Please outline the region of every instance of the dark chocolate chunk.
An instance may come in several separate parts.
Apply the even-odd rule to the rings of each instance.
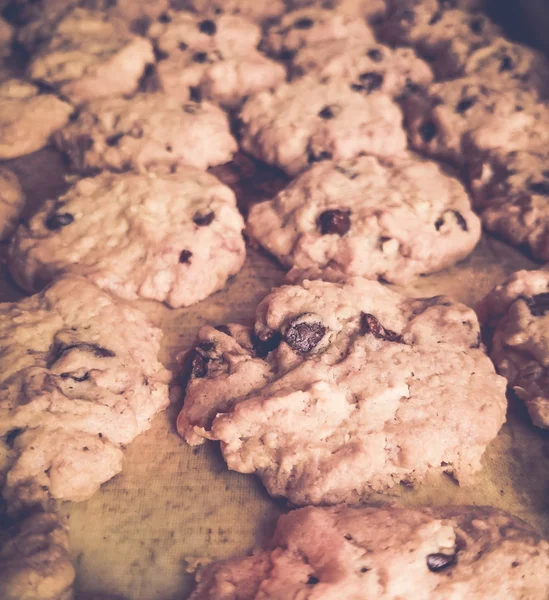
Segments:
[[[193,217],[193,221],[196,225],[201,226],[207,226],[211,224],[215,217],[214,211],[210,211],[206,213],[199,212],[198,210]]]
[[[193,254],[192,252],[187,250],[182,250],[179,257],[179,262],[182,263],[189,263],[191,258]]]
[[[205,352],[210,352],[215,349],[215,343],[206,341],[199,344],[198,344],[197,348],[204,351]]]
[[[311,19],[306,17],[300,19],[295,22],[294,22],[293,26],[295,29],[304,30],[312,28],[315,22]]]
[[[311,149],[309,149],[308,152],[308,162],[311,164],[315,162],[320,162],[324,160],[328,160],[332,159],[332,155],[330,152],[326,151],[321,151],[321,152],[317,154]]]
[[[165,24],[170,23],[172,20],[168,13],[163,13],[158,17],[158,21]]]
[[[182,51],[186,51],[188,49],[188,45],[183,41],[182,40],[179,44],[179,49]]]
[[[335,106],[326,106],[317,114],[320,118],[328,120],[333,118],[337,115],[335,113],[337,112],[339,107]]]
[[[456,564],[457,562],[457,553],[452,555],[448,555],[441,553],[428,554],[426,559],[427,565],[429,570],[436,573],[444,570]]]
[[[513,69],[515,65],[514,66],[514,62],[510,56],[506,55],[501,60],[500,65],[499,72],[509,71]]]
[[[202,63],[200,64],[207,62],[208,57],[206,52],[198,52],[193,55],[192,60],[197,63]]]
[[[279,332],[275,332],[267,338],[263,339],[259,338],[256,334],[252,335],[252,342],[255,353],[257,357],[262,358],[266,357],[271,351],[276,349],[280,344],[282,337]]]
[[[542,181],[536,182],[529,184],[529,189],[536,194],[544,196],[549,196],[549,181]]]
[[[477,18],[470,22],[470,28],[473,33],[480,34],[482,33],[483,27],[484,24],[482,19],[481,18]]]
[[[107,145],[112,147],[118,145],[118,144],[120,140],[124,135],[124,133],[117,133],[106,138],[106,141]]]
[[[455,109],[458,114],[463,114],[468,110],[476,103],[477,99],[477,97],[468,97],[463,99],[457,104]]]
[[[431,18],[428,23],[429,25],[433,25],[437,23],[442,19],[443,13],[440,9],[439,11],[436,11]]]
[[[20,428],[15,428],[7,432],[5,437],[8,447],[13,448],[14,443],[16,439],[24,430]]]
[[[318,219],[318,227],[323,235],[330,234],[335,234],[342,236],[348,232],[351,226],[350,214],[350,210],[331,209],[323,212]]]
[[[315,585],[319,583],[320,582],[319,578],[318,578],[314,576],[309,576],[309,577],[306,583],[308,585]]]
[[[191,363],[191,376],[197,378],[204,378],[207,374],[207,370],[208,358],[203,356],[194,350],[194,354]]]
[[[301,315],[289,325],[283,335],[285,342],[296,352],[300,354],[305,354],[313,350],[323,338],[326,332],[326,328],[321,322],[315,322],[303,321]]]
[[[402,336],[399,334],[382,326],[376,317],[368,313],[362,313],[361,318],[361,335],[372,334],[376,338],[391,342],[402,342]]]
[[[215,22],[209,19],[205,20],[204,20],[199,23],[199,31],[210,36],[214,35],[216,33],[217,29]]]
[[[231,336],[230,330],[229,329],[227,325],[221,324],[222,325],[215,326],[215,329],[220,332],[226,335]]]
[[[190,94],[190,101],[198,103],[202,101],[202,95],[201,91],[199,87],[198,87],[193,86],[189,88]]]
[[[87,372],[83,375],[79,377],[67,372],[63,373],[61,373],[60,376],[63,379],[72,379],[77,382],[83,382],[89,380],[89,373]]]
[[[155,46],[154,49],[154,53],[156,61],[159,62],[165,60],[169,57],[169,53],[160,49],[159,48]]]
[[[47,218],[45,222],[47,228],[53,231],[58,230],[70,224],[74,221],[74,217],[69,213],[59,213],[61,214],[54,213]]]
[[[545,316],[549,311],[549,293],[542,293],[529,298],[524,298],[532,315],[537,317],[541,316]]]
[[[419,133],[424,142],[427,143],[431,142],[435,138],[437,134],[437,128],[435,124],[431,121],[427,121],[422,124],[419,128]]]
[[[383,60],[383,56],[382,51],[376,48],[374,48],[367,51],[367,56],[372,60],[375,62],[380,62]]]
[[[279,54],[279,56],[280,60],[285,61],[292,61],[296,54],[296,50],[284,49]]]
[[[464,231],[468,231],[468,228],[467,223],[464,217],[459,212],[454,210],[453,213],[456,219],[458,224],[461,228]]]
[[[383,84],[384,78],[382,74],[374,72],[366,72],[359,75],[359,79],[364,90],[369,93],[380,89]]]

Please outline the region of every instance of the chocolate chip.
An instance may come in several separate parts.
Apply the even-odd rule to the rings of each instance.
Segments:
[[[279,54],[279,56],[280,60],[285,61],[292,61],[296,54],[296,50],[284,49]]]
[[[541,181],[539,182],[535,182],[528,185],[529,189],[536,194],[544,196],[549,196],[549,182],[545,181]]]
[[[166,13],[162,13],[158,18],[158,22],[166,24],[171,22],[172,20],[170,16]]]
[[[197,63],[204,63],[206,62],[208,58],[207,53],[203,52],[198,52],[193,55],[192,60]]]
[[[211,224],[215,217],[214,211],[210,211],[205,213],[198,211],[193,215],[193,221],[196,225],[201,226],[207,226]]]
[[[189,88],[190,94],[190,100],[197,103],[201,102],[202,98],[202,94],[200,88],[198,87],[193,86]]]
[[[187,250],[182,250],[179,257],[179,262],[182,263],[189,263],[191,258],[193,254],[192,252]]]
[[[204,20],[199,23],[199,30],[200,32],[210,36],[214,35],[216,33],[217,29],[216,25],[214,21],[207,19],[209,20]]]
[[[204,341],[206,342],[202,342],[196,347],[205,352],[210,352],[214,350],[215,348],[215,344],[214,342]]]
[[[285,342],[296,352],[300,354],[305,354],[313,350],[325,336],[326,328],[322,323],[313,321],[303,320],[304,315],[302,315],[289,324],[283,335]]]
[[[437,134],[437,128],[435,124],[431,121],[423,122],[419,129],[419,133],[424,142],[427,143],[431,142],[435,138]]]
[[[342,236],[348,232],[351,226],[350,215],[350,210],[331,209],[323,212],[318,219],[318,227],[323,235],[330,234],[335,234]]]
[[[252,335],[252,343],[255,353],[257,357],[262,358],[266,357],[269,353],[277,348],[282,340],[282,335],[278,332],[276,332],[264,339],[259,338],[256,334]]]
[[[365,91],[370,93],[381,88],[384,78],[382,74],[373,72],[367,72],[359,74],[359,79]]]
[[[293,26],[295,29],[304,30],[312,28],[315,22],[311,19],[306,17],[300,19],[295,22],[294,22]]]
[[[179,49],[182,51],[184,51],[188,49],[188,45],[184,42],[183,41],[179,43]]]
[[[69,213],[61,213],[59,214],[54,214],[49,216],[45,222],[47,228],[53,231],[58,230],[70,224],[74,221],[74,217]]]
[[[165,60],[169,57],[169,53],[160,49],[156,47],[154,49],[154,53],[156,61],[159,62]]]
[[[112,147],[118,145],[118,144],[120,140],[124,135],[124,133],[117,133],[106,138],[106,142],[108,146]]]
[[[360,330],[362,335],[371,334],[376,338],[391,342],[402,342],[402,336],[399,334],[382,326],[376,317],[368,313],[362,313],[361,318],[361,328]]]
[[[200,108],[196,102],[191,102],[184,105],[183,106],[183,111],[189,114],[193,114],[197,113],[200,109]]]
[[[431,18],[428,23],[429,25],[433,25],[437,23],[441,20],[443,15],[442,11],[436,11]]]
[[[79,377],[67,372],[63,373],[61,373],[60,376],[63,379],[68,379],[70,378],[77,382],[83,382],[89,380],[89,373],[87,372],[83,375]]]
[[[547,178],[548,180],[549,178],[549,170],[546,170],[542,172],[543,177]]]
[[[463,231],[468,231],[467,223],[463,216],[457,211],[453,210],[448,212],[452,212],[458,224]],[[435,227],[438,232],[444,224],[444,215],[435,222]]]
[[[328,160],[332,159],[332,155],[330,152],[326,151],[321,151],[320,153],[316,154],[313,150],[309,148],[308,153],[308,160],[309,164],[316,162],[320,162],[324,160]]]
[[[532,315],[537,317],[541,316],[545,316],[549,311],[549,293],[542,293],[529,298],[522,298],[525,300]]]
[[[372,60],[375,62],[381,62],[383,59],[383,55],[381,51],[381,50],[375,48],[367,51],[367,56]]]
[[[306,583],[308,585],[315,585],[319,583],[320,582],[319,578],[318,578],[314,576],[309,576],[309,577]]]
[[[23,429],[19,428],[15,428],[7,432],[5,437],[8,447],[13,448],[16,439],[22,432],[23,434]]]
[[[463,114],[468,110],[476,103],[477,99],[477,97],[468,97],[463,99],[457,104],[455,109],[458,114]]]
[[[503,72],[512,70],[515,67],[514,62],[511,57],[507,56],[504,56],[501,60],[499,71],[499,72]]]
[[[481,34],[482,32],[483,26],[484,24],[482,19],[476,19],[472,21],[471,20],[470,27],[471,31],[477,34]]]
[[[336,116],[334,112],[334,108],[335,109],[337,113],[338,106],[326,106],[317,114],[320,118],[328,120],[333,118]]]
[[[457,563],[457,553],[452,555],[448,555],[441,553],[428,554],[426,559],[427,565],[431,572],[439,572]]]
[[[207,374],[207,370],[208,358],[203,356],[194,350],[194,354],[191,363],[191,376],[197,378],[204,378]]]
[[[400,21],[402,21],[410,24],[414,23],[415,19],[415,15],[413,11],[408,9],[401,11],[400,17]]]

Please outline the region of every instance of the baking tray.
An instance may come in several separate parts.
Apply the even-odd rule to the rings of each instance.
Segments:
[[[77,504],[65,503],[60,509],[70,520],[72,551],[77,570],[77,593],[106,592],[131,600],[183,600],[192,588],[192,570],[199,563],[245,553],[267,535],[281,512],[288,509],[283,502],[270,499],[256,478],[227,471],[216,443],[190,448],[178,437],[174,425],[180,402],[176,397],[170,408],[154,420],[152,428],[128,446],[123,472],[101,488],[89,501]],[[524,518],[549,537],[549,432],[532,427],[521,403],[510,397],[508,421],[484,455],[483,469],[469,486],[459,487],[448,477],[438,477],[415,489],[397,487],[388,494],[372,496],[372,501],[395,501],[410,505],[458,503],[490,504]],[[221,291],[191,308],[172,310],[155,302],[136,302],[165,333],[161,360],[179,376],[182,353],[189,348],[200,325],[230,322],[252,323],[256,304],[274,286],[281,284],[285,273],[270,257],[250,246],[244,269]],[[443,272],[418,279],[414,284],[398,290],[415,297],[448,294],[471,306],[504,277],[517,269],[536,267],[529,259],[497,240],[485,235],[472,255],[462,263]],[[29,200],[29,215],[46,197],[58,194],[66,187],[63,160],[54,150],[47,150],[7,163],[19,175]],[[243,212],[254,198],[271,195],[283,182],[283,178],[239,155],[236,163],[213,171],[236,189]],[[12,283],[3,267],[0,301],[16,300],[24,295]],[[3,259],[8,247],[1,247]]]

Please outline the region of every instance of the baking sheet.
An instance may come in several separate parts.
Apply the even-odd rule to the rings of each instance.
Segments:
[[[209,443],[192,449],[177,436],[174,425],[179,406],[177,402],[155,419],[152,429],[135,440],[127,449],[124,471],[87,502],[63,505],[61,511],[70,517],[72,550],[77,569],[77,592],[109,592],[130,600],[184,600],[193,586],[190,571],[198,562],[245,553],[271,531],[278,515],[286,509],[284,502],[270,499],[256,478],[227,471],[217,445]],[[448,477],[438,477],[416,489],[397,487],[388,494],[372,497],[372,501],[392,500],[407,504],[434,504],[457,503],[490,504],[507,510],[527,520],[549,537],[549,432],[532,427],[522,404],[511,398],[507,423],[484,455],[484,468],[469,487],[459,487]],[[165,333],[162,360],[169,369],[177,367],[177,355],[189,348],[200,325],[229,322],[252,323],[256,304],[272,287],[282,283],[284,272],[275,262],[260,251],[250,247],[244,269],[222,291],[193,307],[174,311],[154,302],[137,303]],[[438,274],[424,277],[400,291],[415,296],[449,295],[471,306],[513,270],[536,267],[527,258],[493,238],[485,236],[473,254],[464,263]],[[63,161],[53,150],[46,150],[7,164],[17,172],[28,194],[31,212],[44,198],[64,190]],[[268,193],[270,184],[261,172],[252,191],[244,185],[238,188],[243,208],[253,195]],[[217,170],[225,180],[235,184],[238,173],[253,177],[253,167],[244,159],[236,169]],[[21,296],[3,267],[0,301],[15,300]]]

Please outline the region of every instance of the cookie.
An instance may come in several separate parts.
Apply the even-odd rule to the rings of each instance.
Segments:
[[[400,598],[431,600],[446,598],[532,600],[545,600],[546,582],[549,575],[549,543],[527,524],[505,512],[488,507],[456,506],[437,508],[362,507],[354,508],[340,506],[331,508],[302,508],[280,517],[273,538],[265,548],[256,550],[251,556],[214,563],[198,573],[196,587],[189,600],[239,600],[295,598],[374,598],[378,600],[393,600]]]
[[[181,167],[175,173],[151,174],[103,174],[79,181],[58,200],[48,200],[28,223],[18,228],[10,249],[10,271],[20,286],[29,291],[39,289],[60,274],[69,272],[83,275],[100,287],[126,299],[154,299],[175,308],[194,304],[225,286],[228,278],[239,271],[245,259],[245,245],[242,236],[243,220],[236,207],[236,200],[232,191],[213,176],[192,168]]]
[[[167,15],[150,26],[148,34],[155,42],[159,62],[156,71],[161,89],[181,102],[201,98],[216,101],[230,107],[238,106],[245,97],[266,89],[274,88],[287,78],[284,66],[266,57],[256,49],[261,37],[261,31],[258,25],[241,17],[229,15],[214,16],[207,18],[187,12],[180,12]]]
[[[94,101],[86,105],[68,126],[61,130],[54,138],[54,142],[60,150],[66,153],[72,170],[87,173],[100,169],[123,170],[133,168],[143,171],[155,164],[186,165],[202,169],[229,162],[237,149],[237,143],[231,134],[228,116],[218,107],[206,102],[191,102],[183,104],[176,99],[161,93],[142,93],[130,98],[108,98]]]
[[[364,18],[371,22],[375,23],[385,14],[386,8],[386,0],[287,0],[287,4],[290,10],[295,10],[313,7],[322,8],[335,11],[339,14],[349,15],[348,16]]]
[[[25,205],[25,197],[16,175],[8,169],[0,166],[0,241],[5,241],[11,236],[15,229],[20,215]]]
[[[298,52],[292,62],[292,73],[294,78],[304,75],[310,75],[321,80],[340,79],[366,89],[377,90],[392,96],[398,95],[404,91],[407,85],[429,85],[433,80],[433,74],[427,63],[418,57],[411,48],[400,48],[392,49],[383,45],[358,42],[354,40],[336,40],[322,44],[307,46]]]
[[[486,153],[477,158],[472,157],[468,162],[466,171],[473,196],[475,206],[480,213],[485,228],[501,237],[506,241],[520,248],[525,249],[535,258],[544,262],[549,261],[549,154],[545,148],[510,152],[503,150]]]
[[[467,75],[474,75],[480,80],[485,80],[491,82],[497,82],[526,87],[539,93],[540,97],[547,97],[549,93],[549,61],[544,54],[532,48],[497,37],[490,45],[482,47],[471,54],[465,63],[464,70]]]
[[[284,0],[183,0],[182,8],[193,10],[199,14],[208,15],[237,15],[260,23],[279,16],[285,11],[286,7]],[[180,3],[176,0],[175,5]]]
[[[456,3],[433,0],[426,2],[419,0],[389,0],[386,18],[380,29],[380,39],[392,45],[411,45],[425,58],[431,61],[436,77],[443,79],[457,77],[464,73],[465,64],[470,54],[479,48],[489,45],[493,40],[501,35],[500,29],[490,21],[488,17],[482,14],[476,14],[457,9]]]
[[[241,130],[241,146],[246,151],[267,163],[279,167],[290,175],[295,175],[314,162],[329,159],[339,160],[352,158],[362,154],[370,154],[378,156],[395,156],[403,153],[407,146],[407,138],[402,126],[402,115],[398,107],[386,94],[370,89],[369,85],[343,84],[338,81],[322,83],[311,77],[304,77],[295,82],[282,85],[273,92],[262,92],[251,98],[245,103],[240,114]]]
[[[199,332],[183,407],[177,421],[178,432],[192,445],[207,439],[220,440],[222,453],[230,470],[258,475],[272,497],[283,496],[296,505],[364,501],[371,492],[382,491],[398,483],[418,484],[429,474],[448,472],[463,483],[481,468],[482,453],[504,423],[506,409],[505,384],[480,346],[478,322],[474,311],[446,297],[409,299],[374,281],[351,277],[345,285],[313,280],[276,289],[257,306],[255,329],[238,326],[203,327]]]
[[[29,74],[31,78],[53,87],[75,104],[99,98],[110,98],[131,94],[136,91],[146,66],[155,61],[151,42],[131,33],[123,20],[96,12],[75,7],[57,23],[50,40],[42,45],[33,57],[29,66]]]
[[[480,221],[472,211],[468,195],[459,181],[443,173],[434,163],[421,160],[415,157],[391,162],[365,156],[338,163],[323,161],[310,167],[272,200],[252,206],[247,221],[247,233],[286,266],[298,271],[317,270],[328,278],[358,275],[370,278],[380,278],[393,283],[406,284],[421,274],[437,271],[456,263],[473,250],[481,235]]]
[[[69,547],[69,536],[65,525],[54,512],[39,512],[30,515],[0,535],[0,597],[4,600],[72,600],[72,588],[75,577],[75,572],[70,560]]]
[[[137,309],[117,301],[81,277],[61,277],[40,294],[16,302],[0,304],[1,371],[0,432],[10,450],[3,494],[10,509],[48,503],[50,499],[80,501],[88,499],[101,485],[121,471],[124,446],[149,427],[155,414],[167,407],[169,374],[157,360],[162,333]]]
[[[411,146],[422,153],[437,158],[446,160],[461,166],[470,154],[500,148],[511,150],[522,149],[545,143],[549,138],[549,127],[543,127],[544,122],[549,124],[549,108],[538,100],[533,92],[514,87],[498,87],[485,84],[475,76],[432,84],[427,90],[419,87],[406,89],[401,102]]]
[[[263,46],[266,51],[274,56],[287,60],[292,58],[299,49],[312,44],[322,44],[331,40],[354,39],[367,43],[375,44],[374,34],[363,18],[346,15],[340,12],[321,8],[312,7],[286,13],[280,20],[266,31],[263,42]]]
[[[42,93],[40,88],[30,83],[15,79],[8,79],[0,83],[0,160],[5,160],[28,154],[39,150],[48,144],[51,134],[66,124],[73,110],[71,105],[48,93]]]
[[[507,379],[509,385],[525,403],[533,423],[538,427],[549,428],[549,324],[549,270],[537,270],[535,271],[518,271],[493,290],[478,304],[477,311],[489,332],[490,355],[499,373]]]

